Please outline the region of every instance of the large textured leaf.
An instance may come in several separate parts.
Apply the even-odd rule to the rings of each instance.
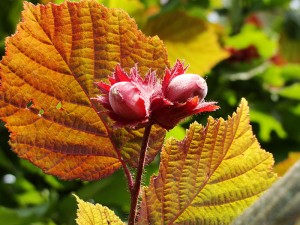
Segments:
[[[286,174],[282,177],[273,185],[250,207],[246,209],[244,213],[235,220],[232,225],[293,225],[299,225],[300,219],[300,181],[300,159],[288,170]]]
[[[77,217],[76,221],[78,225],[125,225],[120,219],[120,218],[115,215],[113,211],[112,211],[108,208],[99,204],[94,205],[88,202],[85,202],[75,195],[76,198],[78,203]]]
[[[129,146],[126,141],[135,139],[140,142],[142,130],[134,131],[127,130],[115,131],[110,130],[111,123],[101,107],[91,102],[90,98],[94,97],[99,93],[94,84],[95,81],[104,80],[109,76],[118,62],[127,70],[138,63],[141,73],[146,73],[149,68],[157,70],[158,76],[162,74],[167,64],[167,58],[166,51],[162,43],[157,37],[147,38],[138,30],[135,23],[124,11],[117,9],[108,9],[94,1],[87,1],[76,2],[66,2],[60,5],[49,4],[45,6],[41,5],[35,6],[29,3],[25,3],[22,21],[18,26],[16,34],[6,40],[6,55],[2,60],[0,66],[0,73],[2,81],[0,107],[0,115],[11,133],[10,143],[14,151],[21,157],[29,160],[46,172],[64,179],[80,178],[84,180],[93,180],[109,175],[119,168],[121,156],[134,164],[135,159],[130,159],[131,155],[138,155],[139,146]],[[152,135],[150,154],[147,158],[152,159],[159,149],[163,142],[163,138],[156,138],[157,134],[164,136],[164,132],[160,127]],[[117,139],[122,132],[122,139]]]
[[[168,13],[160,15],[149,20],[145,27],[144,31],[150,35],[158,35],[164,42],[168,50],[169,58],[171,63],[175,63],[178,57],[185,60],[189,66],[189,72],[203,74],[211,70],[213,66],[228,56],[227,52],[221,48],[218,42],[218,37],[213,27],[207,23],[199,19],[191,17],[182,12],[176,12],[172,13]]]
[[[272,170],[273,160],[272,155],[261,149],[249,125],[249,110],[246,100],[243,99],[236,113],[226,121],[222,119],[216,120],[209,118],[207,126],[204,127],[196,123],[192,124],[184,140],[180,141],[173,139],[168,140],[162,153],[160,167],[158,176],[152,177],[150,186],[144,190],[139,224],[200,224],[211,225],[228,224],[250,205],[277,179]]]

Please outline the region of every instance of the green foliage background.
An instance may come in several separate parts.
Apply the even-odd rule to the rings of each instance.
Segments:
[[[196,19],[207,20],[212,19],[222,27],[219,36],[220,44],[227,48],[234,48],[236,51],[250,47],[257,50],[257,54],[251,55],[250,51],[244,51],[244,54],[222,61],[206,74],[209,89],[208,100],[218,101],[222,109],[211,114],[214,118],[221,117],[225,118],[235,110],[241,98],[245,97],[249,102],[251,111],[251,119],[254,130],[263,148],[273,153],[277,163],[285,158],[290,151],[300,151],[300,82],[300,10],[292,8],[300,4],[300,0],[233,0],[229,1],[213,0],[172,0],[168,1],[149,0],[131,1],[103,0],[102,3],[108,6],[123,7],[135,18],[142,29],[147,29],[146,25],[148,19],[158,14],[162,16],[169,12],[184,11]],[[63,224],[68,225],[75,224],[76,203],[71,193],[75,192],[82,199],[98,202],[109,207],[124,219],[129,210],[129,196],[124,178],[121,170],[107,179],[95,182],[69,181],[62,181],[52,176],[46,175],[39,169],[27,162],[17,157],[10,149],[8,142],[9,134],[2,123],[0,129],[0,221],[5,221],[5,225],[46,225]],[[4,44],[5,38],[13,33],[20,18],[20,13],[22,9],[22,0],[0,0],[0,56],[4,55]],[[180,139],[184,136],[184,128],[188,127],[190,122],[195,119],[204,124],[208,115],[201,115],[184,122],[167,135],[174,136]],[[144,185],[148,182],[150,174],[157,171],[158,159],[146,169],[147,173],[144,179]],[[31,0],[33,4],[50,2],[45,0]],[[55,4],[63,1],[56,0]],[[255,25],[252,21],[259,21]],[[179,53],[178,58],[182,59]]]

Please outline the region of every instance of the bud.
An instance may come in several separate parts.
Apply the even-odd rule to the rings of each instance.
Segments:
[[[207,93],[207,85],[205,80],[197,74],[185,74],[186,68],[182,62],[178,60],[172,69],[166,69],[165,74],[161,80],[156,78],[156,73],[149,71],[144,78],[139,74],[137,66],[131,68],[129,76],[118,64],[109,80],[110,84],[99,82],[95,83],[103,94],[95,98],[107,111],[111,119],[115,121],[114,128],[121,127],[140,128],[152,124],[158,124],[166,129],[172,129],[181,120],[191,115],[200,113],[213,111],[219,108],[215,102],[206,102],[204,99]]]
[[[165,97],[169,100],[173,102],[181,102],[181,103],[185,102],[191,98],[198,96],[200,100],[204,99],[207,93],[207,86],[206,82],[203,78],[198,75],[194,74],[183,74],[177,76],[171,80],[165,92]]]
[[[143,118],[146,116],[146,112],[145,103],[143,99],[141,97],[141,93],[137,87],[133,84],[130,82],[118,82],[111,86],[109,93],[109,102],[112,109],[115,114],[125,119],[130,120],[135,120]]]

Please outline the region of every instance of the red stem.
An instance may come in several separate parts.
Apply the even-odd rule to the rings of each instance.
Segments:
[[[128,221],[128,225],[135,225],[135,223],[137,212],[137,207],[141,184],[143,171],[144,171],[145,160],[146,152],[150,135],[152,125],[149,125],[145,127],[140,154],[138,165],[134,187],[131,192],[131,204],[129,217]]]

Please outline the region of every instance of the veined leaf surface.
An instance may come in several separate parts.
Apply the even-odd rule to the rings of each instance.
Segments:
[[[158,176],[152,177],[149,188],[144,188],[139,224],[195,224],[212,225],[229,224],[261,195],[276,179],[276,175],[272,172],[273,160],[272,155],[261,149],[257,140],[253,134],[249,122],[249,110],[246,100],[243,99],[236,113],[226,121],[222,119],[216,120],[210,117],[206,128],[196,123],[191,125],[184,140],[180,141],[171,138],[167,142],[161,156],[161,162]]]
[[[99,204],[94,205],[88,202],[82,201],[79,197],[75,195],[78,204],[77,217],[76,221],[78,225],[125,225],[115,213],[108,208]]]
[[[127,144],[128,140],[141,140],[142,130],[130,131],[124,129],[117,131],[111,129],[111,122],[101,107],[90,100],[100,93],[93,83],[108,79],[118,62],[127,71],[137,63],[139,67],[141,74],[145,74],[149,68],[156,70],[158,75],[162,75],[168,63],[166,49],[158,37],[147,38],[137,28],[136,24],[124,11],[117,9],[108,9],[95,1],[87,0],[79,2],[66,2],[60,5],[51,4],[34,6],[30,3],[24,3],[24,8],[22,22],[18,25],[16,34],[6,40],[6,55],[0,63],[1,87],[0,115],[11,133],[10,143],[14,151],[21,157],[29,160],[46,172],[64,179],[80,178],[84,180],[95,180],[111,174],[120,167],[121,157],[133,164],[135,160],[129,157],[139,153],[139,146]],[[157,138],[156,134],[164,136],[164,132],[161,128],[157,128],[158,133],[153,132],[148,159],[152,159],[159,150],[164,138]],[[121,132],[123,139],[118,139]]]

